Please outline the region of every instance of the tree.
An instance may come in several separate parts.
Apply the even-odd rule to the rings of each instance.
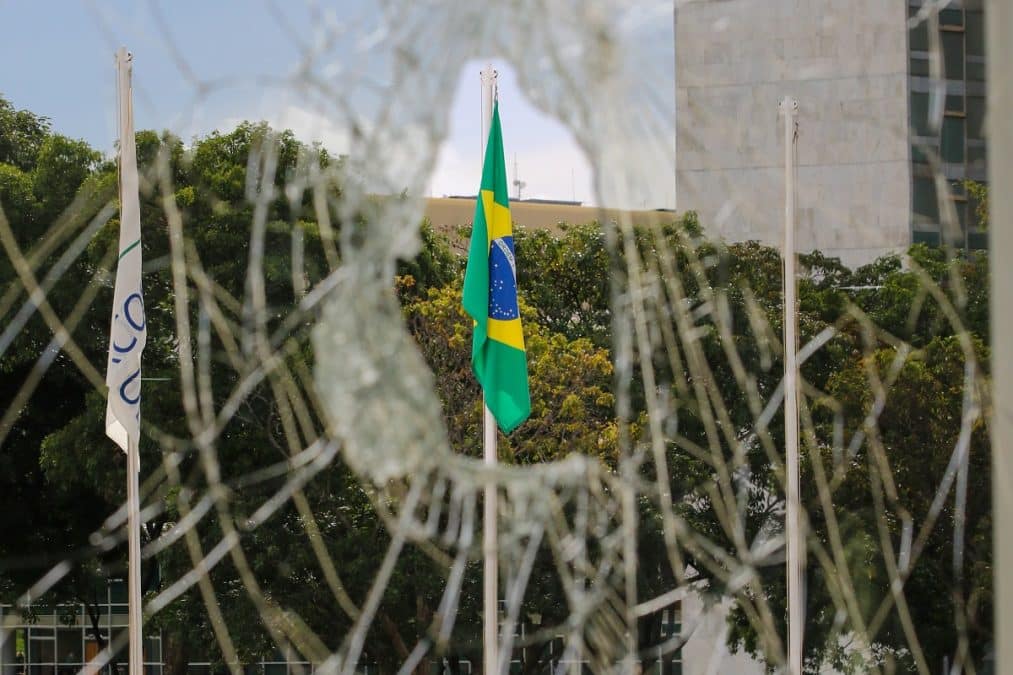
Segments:
[[[78,210],[63,215],[64,233],[92,217],[99,206],[115,193],[108,189],[114,183],[98,172],[98,154],[80,142],[50,133],[49,121],[25,110],[19,111],[0,97],[0,211],[12,238],[5,240],[0,275],[4,290],[4,325],[11,327],[24,320],[23,326],[0,350],[0,397],[8,414],[23,391],[32,393],[20,402],[20,411],[2,427],[4,460],[0,473],[0,526],[6,534],[0,545],[0,559],[8,561],[1,586],[5,601],[11,601],[37,578],[39,568],[44,570],[62,560],[73,560],[76,564],[47,600],[54,602],[66,600],[82,602],[91,620],[93,634],[100,638],[97,611],[97,587],[105,594],[104,578],[98,571],[111,557],[100,554],[84,554],[81,545],[109,513],[93,486],[52,484],[39,463],[39,449],[47,435],[57,431],[82,410],[90,385],[65,354],[57,354],[34,389],[28,389],[34,372],[45,367],[53,333],[37,312],[23,320],[17,313],[30,304],[13,262],[19,255],[27,258],[30,265],[45,272],[66,250],[66,236],[48,242],[46,235],[54,220],[77,196]],[[57,317],[69,315],[90,275],[84,265],[72,265],[45,297]]]
[[[212,290],[228,321],[241,325],[250,319],[242,306],[247,295],[247,263],[236,251],[245,251],[252,235],[253,209],[249,171],[258,169],[257,157],[273,152],[278,161],[274,181],[278,196],[269,203],[265,219],[263,268],[268,330],[286,344],[286,364],[245,396],[241,406],[217,438],[214,449],[226,482],[287,459],[290,451],[283,426],[288,404],[272,389],[286,377],[313,367],[308,337],[312,315],[297,321],[299,294],[291,252],[296,232],[305,246],[301,274],[305,288],[312,288],[329,270],[316,223],[298,216],[311,214],[309,193],[294,203],[282,188],[308,162],[328,163],[327,155],[297,143],[289,132],[276,134],[264,125],[241,124],[234,132],[212,134],[185,153],[178,139],[142,131],[136,136],[142,176],[142,224],[145,261],[162,260],[170,253],[164,199],[171,196],[182,217],[193,270],[187,286],[191,299],[200,295],[198,269],[213,286]],[[72,407],[55,412],[53,425],[40,425],[24,410],[20,422],[37,430],[19,452],[38,480],[29,488],[42,520],[52,525],[53,537],[33,539],[33,547],[54,562],[74,555],[74,550],[124,498],[122,454],[95,452],[110,445],[102,434],[105,399],[67,366],[78,381]],[[145,389],[142,420],[147,431],[140,447],[145,474],[162,465],[162,449],[179,450],[181,487],[162,494],[160,515],[148,522],[144,538],[150,541],[192,508],[191,494],[205,494],[209,488],[183,407],[179,377],[180,355],[171,272],[164,264],[144,276],[149,339],[144,358],[145,375],[168,383]],[[260,529],[244,533],[241,544],[263,589],[311,621],[312,626],[336,650],[351,621],[342,613],[319,612],[318,593],[331,591],[313,583],[318,566],[308,546],[305,515],[286,504]],[[338,461],[304,491],[333,560],[338,560],[355,598],[364,596],[383,550],[384,529],[365,493],[347,467]],[[206,638],[212,632],[203,597],[194,588],[150,625],[162,631],[167,669],[177,672],[194,658],[221,661],[224,657]],[[273,651],[274,643],[234,568],[223,563],[208,575],[215,589],[230,588],[222,605],[239,657],[249,662]],[[429,227],[423,227],[423,254],[400,267],[402,285],[423,297],[430,287],[450,281],[461,265]],[[209,351],[216,356],[209,369],[216,411],[241,379],[258,366],[259,356],[245,344],[230,353],[226,335],[214,331]],[[218,545],[230,521],[242,523],[284,483],[283,477],[249,486],[229,496],[230,515],[201,521],[194,531],[204,552]],[[74,337],[93,362],[103,362],[112,286],[102,288]],[[122,549],[84,562],[50,595],[83,600],[93,581],[123,569]],[[156,566],[167,579],[178,578],[194,566],[184,545],[167,548],[146,569],[149,581]],[[102,257],[115,246],[117,225],[114,219],[93,240],[77,268],[81,273],[103,266]],[[73,146],[64,153],[50,152],[46,165],[77,161],[80,171],[66,171],[67,178],[96,171],[90,155]],[[47,329],[41,322],[23,333],[32,343],[19,352],[26,361],[12,364],[13,372],[25,374]],[[376,638],[370,649],[377,660],[388,656],[387,638]],[[191,326],[201,322],[196,302],[188,308]],[[45,386],[59,387],[55,369],[44,378]],[[66,196],[68,187],[51,181],[52,193]],[[24,546],[25,539],[10,538],[11,553]],[[171,194],[165,194],[160,177],[171,176]],[[26,587],[34,569],[12,587]],[[310,433],[321,433],[322,424],[312,419]],[[357,562],[352,552],[375,551]],[[56,496],[62,496],[68,512],[56,507]],[[89,507],[69,511],[74,500]],[[153,430],[162,438],[159,444],[150,437]],[[91,576],[78,578],[77,571],[87,570]],[[18,535],[34,537],[22,526]],[[331,220],[340,229],[336,211]]]
[[[7,164],[25,172],[30,171],[36,162],[36,158],[43,143],[50,134],[50,124],[48,119],[26,110],[17,110],[12,103],[0,95],[0,164]]]
[[[778,529],[781,485],[772,458],[784,439],[779,416],[759,435],[755,403],[770,401],[780,381],[781,260],[776,249],[755,243],[701,243],[702,229],[692,213],[669,225],[618,232],[610,225],[567,226],[560,237],[518,228],[516,245],[533,399],[532,419],[499,445],[502,461],[531,465],[582,452],[615,470],[622,438],[636,450],[647,437],[649,403],[655,395],[671,404],[660,413],[664,453],[676,515],[713,547],[679,551],[713,593],[737,593],[741,604],[732,617],[732,643],[761,655],[764,646],[746,612],[765,603],[783,635],[783,568],[762,565],[748,591],[730,587],[717,551],[734,559],[740,551],[726,524],[734,516],[747,542],[763,541]],[[830,515],[837,516],[846,540],[846,568],[861,582],[861,615],[877,612],[888,585],[883,543],[904,536],[898,508],[922,520],[953,442],[963,398],[966,329],[982,370],[988,363],[987,259],[981,254],[950,256],[938,249],[911,247],[906,265],[890,256],[853,271],[818,253],[801,256],[800,327],[803,344],[833,325],[836,334],[803,364],[803,378],[821,396],[810,399],[817,445],[810,451],[834,471],[834,512],[824,514],[815,490],[816,463],[802,463],[814,550],[830,545]],[[282,475],[232,489],[234,482],[282,461],[323,434],[324,424],[312,406],[294,423],[296,400],[313,398],[304,376],[314,365],[308,330],[315,317],[300,312],[301,293],[327,276],[331,266],[310,193],[284,190],[332,161],[325,153],[262,125],[248,123],[195,140],[190,149],[168,134],[138,133],[145,261],[165,261],[170,251],[165,200],[179,210],[187,253],[190,326],[209,325],[208,345],[207,377],[210,409],[217,412],[240,382],[261,367],[246,274],[255,211],[264,236],[263,271],[266,331],[284,354],[279,366],[247,392],[214,441],[230,513],[212,511],[191,530],[203,552],[219,544],[228,528],[245,522],[285,483]],[[8,562],[0,588],[10,598],[36,578],[39,568],[69,558],[76,566],[50,596],[90,603],[96,582],[124,569],[123,549],[100,553],[78,546],[123,499],[123,458],[102,435],[105,399],[62,352],[21,407],[3,443],[6,460],[0,468],[0,526],[14,534],[0,541],[0,560]],[[349,607],[318,601],[333,591],[307,537],[315,529],[352,605],[364,598],[390,538],[372,493],[339,459],[302,489],[307,509],[288,501],[256,528],[238,528],[241,545],[260,590],[247,588],[233,563],[221,563],[209,574],[239,656],[248,661],[275,648],[271,629],[291,611],[335,650],[352,624]],[[86,145],[51,133],[47,121],[0,100],[0,206],[21,252],[34,255],[40,276],[67,250],[68,238],[46,236],[67,221],[72,235],[115,196],[115,170]],[[435,375],[454,451],[476,455],[481,436],[480,393],[469,368],[469,323],[461,311],[458,290],[462,260],[425,224],[420,256],[399,265],[393,287],[410,330]],[[180,481],[156,496],[162,511],[146,528],[149,541],[179,521],[211,487],[181,398],[181,354],[202,352],[195,335],[187,345],[176,335],[174,282],[167,264],[153,264],[144,278],[149,333],[144,374],[166,382],[144,390],[142,466],[155,468],[172,451]],[[964,576],[955,576],[947,558],[956,515],[944,509],[905,582],[915,625],[937,625],[939,617],[966,617],[969,657],[977,660],[990,637],[987,436],[979,424],[973,430]],[[445,560],[411,543],[403,552],[366,641],[365,658],[392,671],[432,626],[447,570]],[[46,296],[57,316],[69,317],[84,290],[103,284],[72,335],[83,354],[95,365],[105,360],[112,283],[102,273],[115,253],[117,222],[111,219]],[[175,675],[192,659],[223,660],[201,591],[192,588],[156,617],[168,670]],[[835,613],[834,579],[815,563],[809,567],[807,663],[848,665]],[[656,498],[638,504],[639,597],[655,597],[675,585]],[[52,340],[52,330],[36,312],[0,355],[0,398],[10,408]],[[524,606],[552,626],[569,618],[549,550],[540,551]],[[477,554],[468,566],[457,627],[445,653],[477,657],[480,595]],[[900,345],[913,350],[896,375],[873,435],[859,436],[877,392],[869,373],[884,371]],[[194,563],[183,542],[162,551],[145,569],[147,588],[190,571]],[[634,294],[647,318],[650,346],[636,345],[620,379],[615,369]],[[874,638],[880,647],[898,654],[908,639],[895,607],[888,607]],[[876,442],[904,488],[877,510]],[[8,320],[24,301],[9,242],[0,277],[13,300],[2,305]],[[918,629],[928,660],[960,647],[951,633]],[[332,228],[361,227],[365,214],[343,223],[338,214],[341,185],[324,186]],[[637,638],[644,651],[660,642],[660,610],[640,619]],[[745,487],[731,514],[718,489],[732,477]],[[261,591],[279,613],[264,622],[251,598]],[[650,485],[661,473],[646,450],[641,477]],[[854,455],[841,464],[835,433],[855,445]],[[213,298],[222,313],[212,321],[196,300]],[[735,468],[735,476],[720,475],[715,458]],[[634,271],[646,278],[646,289],[631,289]],[[524,665],[532,673],[548,655],[544,652]],[[620,399],[630,406],[620,421],[615,413]],[[300,269],[290,252],[302,245]]]
[[[835,504],[846,529],[865,532],[871,540],[871,559],[857,560],[853,574],[866,576],[860,599],[867,616],[873,616],[888,597],[891,578],[884,563],[884,552],[902,539],[903,514],[912,517],[916,527],[926,528],[927,537],[905,580],[904,592],[926,662],[934,665],[966,648],[963,660],[979,663],[991,637],[990,512],[988,431],[982,419],[973,423],[969,451],[969,489],[964,520],[967,530],[960,547],[965,560],[959,574],[954,570],[955,499],[947,499],[933,527],[931,505],[959,440],[965,386],[966,357],[956,336],[936,337],[905,362],[889,390],[886,405],[862,450],[851,462],[835,495]],[[886,376],[897,356],[893,349],[880,349],[835,374],[828,389],[844,407],[848,430],[863,428],[857,421],[867,416],[876,394],[870,383],[869,371]],[[897,612],[892,612],[875,640],[899,648],[909,643]],[[897,490],[896,496],[875,493],[884,490],[872,477],[882,460],[888,461]],[[988,349],[973,336],[974,357],[980,365],[988,364]],[[959,646],[956,628],[966,624],[968,644]],[[873,507],[879,499],[885,507]]]
[[[811,278],[800,283],[801,326],[810,337],[827,325],[837,325],[843,333],[824,348],[826,358],[807,362],[802,376],[826,397],[810,399],[818,447],[803,446],[802,470],[803,502],[810,519],[810,563],[807,569],[806,669],[817,672],[829,664],[839,669],[863,671],[870,658],[893,660],[898,667],[915,668],[910,651],[912,636],[902,625],[900,610],[891,602],[887,557],[900,549],[905,516],[912,517],[916,535],[929,521],[929,508],[956,445],[966,396],[981,386],[988,364],[988,257],[975,251],[955,258],[938,249],[915,244],[910,250],[906,269],[898,257],[886,257],[834,280],[844,291],[825,288]],[[982,418],[971,426],[969,484],[962,577],[953,572],[954,521],[952,493],[933,527],[925,529],[922,550],[904,579],[904,594],[918,643],[930,668],[959,653],[965,661],[980,663],[991,639],[988,437]],[[873,653],[853,650],[856,626],[834,614],[833,607],[844,612],[837,573],[819,562],[816,548],[830,555],[834,536],[843,544],[844,568],[854,582],[859,614],[872,632]],[[783,634],[785,582],[781,568],[762,568],[764,594]],[[731,642],[756,654],[760,652],[757,633],[741,612],[733,612]],[[834,505],[831,513],[825,512],[816,487],[816,456],[826,471]],[[960,342],[969,340],[979,369],[971,380],[966,379],[967,358]],[[823,307],[808,332],[806,312]],[[961,643],[954,627],[965,623],[967,642]],[[898,348],[912,350],[897,369]],[[887,481],[898,486],[894,497],[883,486]],[[848,321],[856,310],[868,323]],[[848,293],[855,309],[849,309],[843,293]],[[876,410],[872,428],[866,423]],[[942,295],[928,292],[934,285]]]
[[[611,332],[609,271],[611,262],[602,228],[593,223],[582,225],[567,225],[562,228],[562,236],[555,236],[546,230],[517,227],[514,234],[517,256],[525,262],[518,269],[518,287],[534,312],[535,321],[546,328],[569,338],[588,338],[597,346],[609,347]]]
[[[79,188],[98,165],[100,154],[93,150],[83,141],[73,140],[61,135],[55,134],[47,137],[40,147],[33,172],[33,190],[42,207],[41,219],[47,226],[69,207]]]
[[[98,554],[84,543],[123,499],[124,459],[102,434],[105,399],[65,355],[60,353],[20,408],[4,441],[5,461],[0,474],[5,537],[0,546],[0,559],[8,561],[3,587],[7,601],[29,586],[46,567],[64,559],[75,563],[70,573],[48,594],[48,602],[78,601],[93,609],[95,585],[125,570],[122,548]],[[198,143],[196,162],[184,153],[180,140],[143,131],[136,136],[142,178],[142,220],[145,261],[164,259],[169,249],[158,167],[164,155],[178,191],[173,194],[188,223],[206,218],[190,239],[196,250],[213,253],[205,268],[212,279],[235,298],[243,295],[245,268],[234,255],[249,242],[249,207],[226,202],[207,189],[198,193],[192,186],[213,183],[230,187],[221,175],[243,182],[250,152],[275,138],[265,126],[244,125],[234,133]],[[33,145],[18,144],[20,167],[0,164],[0,204],[25,255],[49,246],[49,252],[35,261],[40,277],[65,250],[67,238],[48,231],[58,215],[73,234],[115,195],[116,176],[112,165],[98,163],[98,155],[83,143],[50,134],[45,124],[46,134]],[[144,277],[150,339],[145,354],[145,375],[170,381],[169,387],[145,387],[144,425],[181,440],[187,438],[178,385],[179,368],[170,272],[164,265]],[[96,272],[110,265],[109,251],[115,252],[118,222],[111,220],[47,292],[47,301],[58,317],[67,317],[85,289],[99,289],[95,301],[86,307],[72,338],[92,364],[105,362],[112,285],[97,286]],[[1,393],[8,409],[32,374],[53,333],[36,311],[0,357],[4,375]],[[325,272],[313,224],[278,220],[294,207],[283,194],[275,203],[265,235],[269,251],[289,251],[293,228],[303,228],[312,250],[305,258],[306,283],[315,283]],[[275,416],[268,411],[253,423],[237,424],[230,458],[243,458],[242,443],[249,440],[274,462],[276,450],[270,442]],[[182,660],[170,648],[186,643],[172,638],[187,629],[208,623],[198,600],[191,596],[181,601],[172,614],[178,621],[165,620],[170,668]],[[271,303],[294,305],[291,265],[275,257],[282,264],[265,266]],[[164,525],[180,518],[179,491],[168,492],[162,512],[147,523],[145,538],[157,537]],[[142,570],[146,590],[153,589],[159,565],[170,573],[191,565],[173,550]],[[282,133],[280,173],[295,170],[296,161],[310,152]],[[146,472],[161,465],[161,448],[147,437],[140,448]],[[183,482],[197,488],[194,451],[184,443]],[[217,392],[228,391],[242,374],[224,368],[214,371]],[[9,291],[21,286],[8,262],[19,252],[9,249],[1,272]],[[226,154],[231,164],[214,161],[215,152]],[[24,301],[15,292],[13,311]],[[250,406],[270,399],[252,396]],[[215,531],[201,533],[212,542]],[[95,638],[105,644],[95,625]]]

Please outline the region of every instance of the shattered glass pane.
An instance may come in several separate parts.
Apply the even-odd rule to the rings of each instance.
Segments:
[[[266,3],[246,9],[182,9],[157,1],[137,10],[112,2],[85,3],[81,11],[103,59],[125,38],[134,53],[134,108],[157,111],[169,91],[176,104],[162,130],[138,132],[146,317],[141,462],[145,666],[152,673],[476,673],[483,668],[482,605],[484,489],[498,494],[499,673],[783,672],[790,657],[785,563],[789,539],[803,548],[805,672],[990,672],[993,655],[990,356],[987,202],[983,13],[978,3],[799,3],[787,0],[568,1],[496,0],[482,3],[387,0],[340,5]],[[116,159],[0,96],[0,353],[5,541],[0,542],[0,673],[127,672],[125,459],[104,437],[104,371],[119,222]],[[579,203],[573,165],[534,167],[571,191],[524,201],[516,154],[510,184],[533,413],[524,427],[500,439],[497,465],[482,462],[482,398],[470,366],[471,325],[460,309],[461,279],[479,176],[478,137],[463,200],[427,198],[439,167],[472,161],[447,156],[460,96],[479,106],[479,70],[489,58],[517,85],[515,100],[502,98],[506,144],[533,131],[508,117],[529,109],[562,128],[588,169],[589,194]],[[798,353],[800,526],[789,532],[785,360]],[[785,344],[784,228],[792,213],[798,259],[798,345]],[[785,96],[799,101],[794,117],[778,110]]]

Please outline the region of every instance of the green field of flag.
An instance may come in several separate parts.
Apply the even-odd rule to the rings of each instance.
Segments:
[[[484,160],[481,183],[477,200],[463,290],[463,308],[474,320],[472,367],[476,378],[483,388],[486,405],[503,431],[509,434],[530,415],[530,400],[525,347],[517,297],[516,267],[502,135],[497,103],[494,108]]]

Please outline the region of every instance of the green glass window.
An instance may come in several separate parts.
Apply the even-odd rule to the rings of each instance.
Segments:
[[[938,155],[938,151],[933,151],[932,147],[927,147],[920,143],[913,143],[911,147],[911,153],[912,163],[918,165],[928,165],[931,161],[931,157],[933,154]]]
[[[936,223],[939,221],[939,214],[934,179],[927,177],[916,177],[913,181],[913,209],[916,216],[920,216],[920,220]]]
[[[946,116],[943,121],[940,155],[943,161],[950,163],[963,163],[965,159],[965,120],[960,117],[954,117]]]
[[[946,31],[941,33],[941,38],[943,50],[944,69],[945,79],[952,80],[960,80],[964,79],[964,34],[961,32]]]
[[[985,57],[985,33],[983,12],[979,10],[968,10],[966,14],[966,49],[969,56]]]
[[[965,201],[955,200],[954,205],[957,216],[957,220],[959,224],[961,232],[966,232],[968,227],[968,218],[970,211],[968,207],[968,203]]]
[[[933,246],[939,246],[939,234],[935,232],[914,231],[912,238],[913,243],[924,243]]]
[[[939,12],[939,22],[941,26],[964,26],[964,19],[963,10],[959,9],[944,9]]]
[[[929,51],[929,43],[927,25],[927,21],[918,21],[918,23],[909,30],[909,49],[913,51]],[[909,18],[913,18],[917,13],[917,8],[909,7]]]
[[[988,249],[988,236],[987,232],[970,232],[968,235],[968,248],[976,250]]]
[[[129,646],[127,633],[128,629],[126,625],[112,628],[112,633],[110,637],[111,644],[118,644],[122,645],[118,651],[116,659],[122,661],[125,666],[129,663]],[[119,675],[119,673],[114,673],[114,675]]]
[[[981,170],[985,169],[987,157],[987,151],[984,143],[968,144],[967,151],[967,162],[970,167]]]
[[[943,71],[947,80],[963,80],[963,33],[947,30],[941,34],[943,46]]]
[[[28,659],[30,663],[55,663],[55,640],[51,638],[47,639],[36,639],[34,635],[38,633],[38,629],[32,629],[33,636],[29,639],[29,650]]]
[[[144,638],[144,652],[143,654],[145,662],[161,662],[161,641],[160,637],[154,637],[148,636]]]
[[[986,105],[985,98],[977,96],[969,96],[967,99],[967,135],[969,139],[984,139],[985,130],[984,125],[985,121]]]
[[[128,603],[128,591],[127,584],[124,580],[116,579],[109,582],[109,587],[110,599],[112,603]]]
[[[964,112],[964,97],[961,95],[946,95],[945,110],[948,112]]]
[[[59,663],[64,664],[79,664],[83,662],[82,645],[82,630],[79,628],[59,628],[57,631],[57,658]]]
[[[921,58],[912,56],[910,60],[910,73],[912,76],[923,77],[928,77],[930,73],[929,59],[925,58]]]
[[[931,135],[929,124],[929,94],[921,92],[912,92],[910,98],[910,103],[911,127],[915,135],[922,136],[927,136]]]

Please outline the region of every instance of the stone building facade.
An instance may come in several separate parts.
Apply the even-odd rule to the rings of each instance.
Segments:
[[[729,241],[755,239],[775,245],[781,241],[784,209],[784,136],[777,103],[786,95],[799,100],[797,164],[797,238],[799,250],[819,249],[852,265],[867,262],[882,254],[903,250],[914,241],[939,242],[949,212],[962,227],[957,245],[979,247],[985,244],[970,222],[971,212],[958,181],[966,177],[984,179],[984,143],[981,132],[984,104],[982,14],[980,0],[954,0],[947,9],[922,21],[921,0],[677,0],[676,54],[677,102],[677,209],[698,211],[709,230]],[[931,78],[931,32],[939,36],[940,78]],[[936,190],[936,174],[945,178],[944,192]]]

